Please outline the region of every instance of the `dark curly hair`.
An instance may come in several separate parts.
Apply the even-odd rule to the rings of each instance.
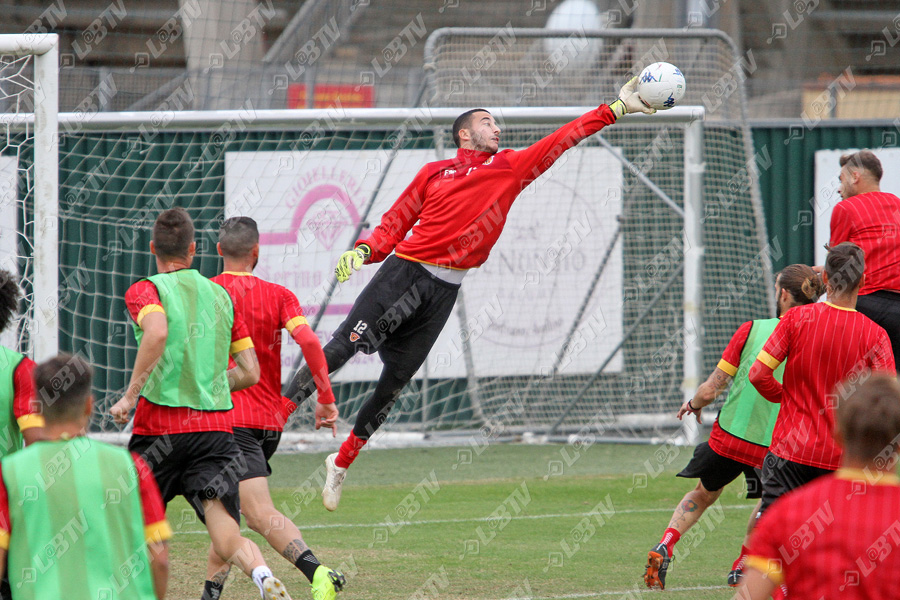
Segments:
[[[17,311],[18,305],[18,301],[21,296],[21,291],[19,287],[15,276],[11,273],[5,270],[0,270],[0,332],[4,331],[11,321]]]

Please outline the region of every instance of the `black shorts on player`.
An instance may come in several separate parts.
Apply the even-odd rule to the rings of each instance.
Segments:
[[[268,461],[276,451],[282,434],[280,431],[234,427],[233,432],[234,439],[243,457],[245,468],[239,477],[239,481],[260,477],[267,477],[273,473]]]
[[[699,478],[704,488],[711,492],[718,491],[736,479],[743,472],[747,485],[747,498],[753,499],[761,497],[762,489],[759,469],[720,455],[711,448],[706,441],[696,446],[691,462],[676,476],[688,478]]]
[[[432,348],[452,312],[461,285],[441,280],[418,263],[390,255],[358,297],[345,321],[341,324],[323,350],[330,374],[340,368],[358,352],[369,354],[377,352],[384,366],[371,396],[364,402],[357,415],[352,433],[359,439],[368,439],[383,423],[402,389],[416,373]],[[315,391],[314,381],[308,365],[301,368],[288,387],[286,395],[296,403],[302,402]]]
[[[776,500],[782,495],[833,471],[794,462],[777,456],[770,451],[765,457],[762,469],[763,494],[759,513],[760,515]]]
[[[390,255],[358,297],[346,319],[333,334],[334,339],[353,353],[360,352],[371,354],[377,351],[383,362],[404,377],[411,378],[421,365],[440,334],[450,315],[461,285],[446,282],[434,276],[418,263]]]
[[[236,522],[240,523],[239,478],[246,469],[243,458],[231,433],[212,431],[208,432],[195,432],[156,436],[133,435],[128,446],[129,450],[140,455],[149,466],[156,480],[165,505],[176,496],[181,495],[191,504],[201,521],[205,523],[203,501],[218,499]]]

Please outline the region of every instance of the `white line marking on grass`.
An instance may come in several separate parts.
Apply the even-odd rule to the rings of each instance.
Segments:
[[[652,594],[662,591],[660,590],[636,587],[627,590],[611,591],[587,592],[556,595],[548,597],[529,597],[529,600],[556,600],[565,599],[588,598],[607,596],[619,596],[623,598],[630,597],[642,597],[646,594]],[[718,586],[703,586],[672,588],[673,587],[666,588],[665,592],[711,591],[721,589],[728,589],[728,586],[722,585]],[[631,596],[636,593],[638,596]]]
[[[476,518],[440,519],[409,521],[399,521],[372,523],[346,523],[303,525],[301,530],[353,528],[394,527],[412,525],[425,525],[463,523],[486,522],[490,521],[490,517],[480,517]],[[596,513],[583,512],[581,513],[570,513],[535,515],[522,515],[505,517],[510,520],[528,520],[585,517]],[[629,514],[663,512],[671,512],[675,509],[669,508],[651,508],[649,509],[627,509],[617,510],[612,514]],[[746,509],[752,508],[752,505],[727,505],[720,507],[725,510]],[[175,535],[184,534],[206,534],[207,530],[174,531]],[[250,528],[242,528],[241,532],[249,532]]]

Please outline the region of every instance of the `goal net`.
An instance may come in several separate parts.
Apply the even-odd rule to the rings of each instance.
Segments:
[[[57,280],[57,175],[58,37],[54,34],[27,34],[23,35],[0,35],[0,129],[3,135],[0,144],[0,267],[16,280],[23,293],[22,310],[18,318],[0,333],[0,344],[39,359],[47,358],[56,352],[58,324],[57,318],[59,299]]]
[[[682,67],[689,81],[685,107],[650,117],[630,117],[581,143],[519,197],[487,264],[466,276],[458,305],[422,369],[403,392],[382,430],[436,433],[476,429],[486,438],[530,432],[646,440],[675,430],[674,411],[710,371],[734,330],[745,320],[770,314],[769,256],[758,205],[754,200],[755,169],[738,103],[742,89],[718,102],[731,108],[699,107],[736,63],[728,45],[710,49],[693,38],[694,51],[707,58],[697,64],[672,51],[681,44],[667,43],[668,59]],[[60,307],[60,349],[82,353],[96,366],[95,391],[100,416],[124,389],[137,350],[122,296],[134,281],[155,272],[149,245],[152,224],[159,212],[176,204],[189,210],[198,229],[195,268],[212,277],[222,268],[214,246],[222,218],[240,214],[256,218],[262,233],[258,275],[295,291],[324,344],[378,267],[368,266],[336,288],[332,271],[339,255],[374,226],[423,164],[455,154],[449,125],[464,108],[488,105],[501,124],[503,147],[524,148],[582,112],[565,106],[612,101],[634,58],[593,78],[599,84],[590,94],[549,99],[546,107],[503,108],[522,103],[507,96],[487,96],[477,101],[472,86],[487,78],[517,78],[515,68],[496,59],[468,84],[442,86],[485,46],[438,34],[425,59],[434,72],[425,95],[430,107],[416,110],[335,110],[294,113],[258,111],[251,105],[233,112],[74,116],[61,118],[59,237],[60,278],[78,288]],[[332,378],[342,417],[351,423],[382,369],[377,356],[359,355]],[[283,367],[285,378],[297,366],[298,348],[284,336]],[[291,429],[308,430],[310,405],[291,422]],[[95,428],[112,431],[112,423],[98,415]],[[457,47],[470,48],[470,58],[459,61]]]

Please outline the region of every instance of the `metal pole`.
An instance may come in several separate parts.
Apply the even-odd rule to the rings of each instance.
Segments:
[[[33,357],[37,362],[57,355],[59,326],[58,311],[58,283],[59,263],[58,242],[59,230],[58,207],[58,59],[58,35],[50,34],[51,44],[43,53],[35,55],[35,73],[34,184],[34,292],[31,336],[33,341]]]
[[[684,204],[685,208],[684,229],[684,300],[683,304],[684,318],[684,352],[682,389],[685,402],[692,398],[702,379],[702,340],[700,334],[702,329],[703,273],[703,181],[705,166],[703,151],[704,135],[702,121],[697,120],[686,125],[684,155]],[[696,419],[683,419],[686,442],[693,445],[697,443],[699,435]]]
[[[637,328],[666,293],[673,282],[684,270],[684,263],[680,263],[678,267],[661,287],[657,293],[637,318],[630,328],[625,333],[619,343],[611,351],[597,370],[581,388],[576,396],[569,404],[558,419],[550,428],[548,434],[553,435],[575,406],[583,397],[626,341],[630,338]]]
[[[577,329],[593,295],[600,278],[605,270],[608,261],[611,256],[623,228],[622,222],[623,218],[621,215],[616,217],[617,223],[617,227],[604,255],[594,275],[588,290],[568,332],[561,347],[550,373],[550,377],[555,376],[569,344]]]

